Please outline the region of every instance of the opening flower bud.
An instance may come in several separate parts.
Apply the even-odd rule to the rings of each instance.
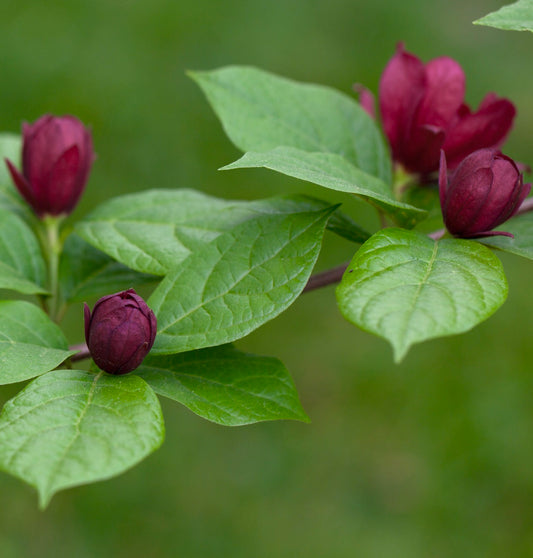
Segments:
[[[76,118],[68,115],[59,117],[46,114],[32,124],[23,123],[22,173],[15,167],[12,162],[6,159],[6,163],[12,178],[18,190],[39,217],[65,215],[71,213],[83,192],[95,156],[93,150],[91,132]]]
[[[84,309],[86,342],[92,357],[98,367],[109,373],[119,375],[130,372],[139,366],[152,347],[155,339],[157,326],[155,315],[142,298],[132,289],[103,297],[95,304],[92,313],[86,303]]]
[[[440,202],[445,225],[449,232],[455,236],[466,238],[500,235],[513,236],[509,232],[491,231],[515,214],[530,191],[532,184],[523,184],[523,178],[513,160],[494,149],[481,149],[467,156],[448,179],[445,154],[441,152],[439,179]]]
[[[394,161],[401,164],[408,172],[427,175],[436,171],[439,166],[439,155],[441,148],[445,151],[450,168],[455,168],[466,155],[480,148],[497,148],[502,144],[511,128],[516,110],[510,101],[490,93],[485,96],[477,111],[473,112],[464,102],[465,90],[465,76],[462,68],[456,61],[448,57],[436,58],[425,64],[417,57],[406,51],[400,42],[395,54],[384,69],[379,86],[379,102],[385,133],[388,139]],[[368,106],[370,102],[365,98],[363,102]]]

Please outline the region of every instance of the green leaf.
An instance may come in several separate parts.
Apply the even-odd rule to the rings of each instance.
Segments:
[[[391,182],[390,156],[375,122],[359,105],[355,100],[333,89],[319,85],[299,83],[255,68],[232,66],[209,72],[195,72],[190,74],[204,92],[232,142],[243,151],[269,151],[281,146],[291,147],[312,152],[334,153],[341,156],[366,173],[377,177],[387,184]]]
[[[10,160],[14,165],[20,168],[22,145],[21,136],[8,133],[0,133],[0,209],[4,209],[16,213],[25,220],[29,221],[33,218],[33,214],[28,205],[19,193],[13,183],[4,160],[6,158]]]
[[[149,355],[135,373],[141,377],[153,388],[156,393],[179,402],[203,418],[227,426],[234,426],[254,423],[259,421],[291,419],[308,422],[308,418],[302,408],[293,382],[287,370],[281,362],[274,358],[245,354],[228,345],[220,347],[205,349],[183,353],[177,355],[155,356]]]
[[[176,226],[209,220],[205,217],[220,208],[226,207],[227,203],[192,190],[151,190],[144,192],[117,197],[106,202],[100,206],[76,226],[75,231],[85,240],[114,259],[137,271],[159,275],[164,275],[172,265],[184,259],[191,252],[175,235]]]
[[[426,217],[426,212],[413,206],[398,201],[394,198],[390,187],[381,180],[359,169],[346,159],[336,153],[310,152],[295,148],[282,146],[266,152],[248,152],[238,160],[220,170],[227,170],[241,168],[263,167],[334,190],[357,195],[371,202],[375,202],[400,224],[411,227]]]
[[[23,301],[0,301],[0,384],[7,384],[26,380],[49,371],[55,368],[77,351],[69,351],[67,342],[60,328],[41,310],[33,304]]]
[[[337,297],[340,309],[346,319],[365,330],[387,339],[392,344],[397,362],[404,357],[411,345],[432,338],[464,332],[486,319],[500,307],[506,299],[508,287],[501,262],[489,249],[474,241],[451,239],[435,241],[418,232],[399,229],[384,229],[377,233],[359,249],[346,271],[337,290]]]
[[[46,276],[46,269],[38,241],[33,232],[18,216],[0,207],[0,288],[14,290],[21,293],[28,294],[46,293],[47,291],[44,287]]]
[[[513,234],[514,238],[499,236],[488,237],[480,239],[482,243],[499,249],[503,251],[512,253],[529,259],[533,259],[533,214],[529,212],[513,218],[497,228]]]
[[[529,31],[533,32],[533,0],[520,0],[512,4],[503,7],[496,11],[489,14],[484,17],[474,21],[474,24],[484,25],[501,29],[506,30]]]
[[[88,244],[75,234],[70,234],[66,241],[61,257],[59,271],[60,290],[62,298],[67,302],[84,302],[91,298],[106,295],[118,291],[147,284],[159,280],[155,276],[137,272],[117,262],[107,255]]]
[[[152,389],[140,378],[134,375],[119,377],[76,370],[57,370],[35,380],[5,405],[0,420],[0,468],[34,486],[39,492],[40,507],[44,508],[56,492],[62,489],[112,477],[130,468],[160,446],[164,437],[164,423],[159,403]]]
[[[372,235],[357,224],[347,215],[337,209],[331,216],[327,224],[327,229],[335,234],[352,242],[362,244]]]
[[[328,203],[305,196],[285,196],[250,202],[220,200],[193,190],[152,190],[115,198],[103,204],[76,226],[76,232],[89,243],[119,262],[137,271],[162,276],[186,258],[194,248],[209,242],[221,234],[248,220],[252,220],[264,214],[286,214],[328,208]]]
[[[198,249],[166,276],[148,300],[158,319],[158,332],[152,352],[156,354],[169,354],[227,343],[242,337],[285,310],[299,295],[307,282],[318,255],[327,220],[335,206],[325,210],[287,214],[265,214],[243,223]]]

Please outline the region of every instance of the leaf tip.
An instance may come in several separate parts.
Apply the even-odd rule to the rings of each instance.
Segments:
[[[38,501],[39,499],[38,506],[40,511],[44,512],[48,506],[54,494],[54,493],[46,490],[42,490],[38,488]]]
[[[394,363],[397,365],[402,363],[401,362],[403,361],[409,350],[411,345],[409,344],[393,344]]]

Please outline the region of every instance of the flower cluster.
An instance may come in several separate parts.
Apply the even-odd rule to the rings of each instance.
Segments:
[[[464,103],[465,77],[461,66],[450,57],[438,57],[423,65],[421,60],[404,49],[400,42],[395,54],[385,67],[379,83],[379,103],[384,131],[389,143],[393,162],[409,173],[418,175],[423,181],[438,169],[441,208],[445,226],[452,235],[465,238],[512,234],[492,230],[515,214],[530,191],[531,185],[525,184],[515,161],[498,151],[511,128],[516,111],[511,101],[488,93],[475,113]],[[366,88],[356,85],[361,105],[371,116],[375,117],[374,97]]]

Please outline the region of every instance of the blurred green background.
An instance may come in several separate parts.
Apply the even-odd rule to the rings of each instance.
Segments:
[[[59,493],[45,512],[38,512],[35,491],[6,475],[0,475],[0,557],[229,557],[233,558],[292,557],[533,557],[533,370],[531,263],[503,255],[510,282],[509,301],[495,316],[468,334],[415,346],[400,366],[395,366],[387,343],[351,327],[337,312],[333,287],[304,295],[287,312],[237,344],[241,349],[279,357],[290,368],[312,423],[265,423],[231,430],[207,422],[175,404],[163,403],[167,427],[166,444],[143,463],[119,478]],[[79,217],[112,195],[156,187],[195,188],[220,197],[251,199],[287,192],[305,192],[345,203],[345,209],[370,228],[376,225],[367,208],[335,193],[264,170],[216,171],[238,156],[198,88],[185,76],[186,69],[210,69],[229,64],[250,64],[302,81],[328,84],[349,94],[356,80],[376,90],[380,73],[399,39],[424,60],[446,54],[458,59],[467,73],[467,100],[476,106],[488,90],[512,98],[520,114],[504,151],[519,160],[533,164],[532,37],[530,33],[511,33],[471,25],[471,21],[501,6],[500,0],[413,0],[409,2],[346,0],[149,0],[2,0],[0,27],[0,129],[17,132],[23,120],[32,121],[45,112],[74,114],[92,126],[98,156],[85,197],[73,217]],[[318,268],[326,268],[351,258],[354,246],[328,235]],[[81,340],[81,308],[71,310],[71,342]],[[17,387],[5,387],[0,393],[2,401],[14,394]]]

